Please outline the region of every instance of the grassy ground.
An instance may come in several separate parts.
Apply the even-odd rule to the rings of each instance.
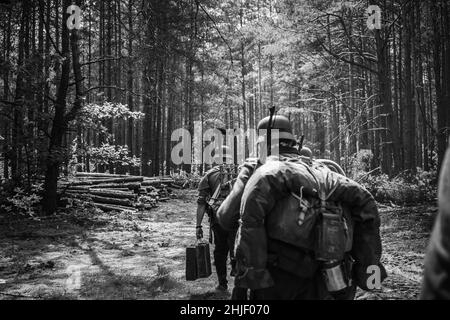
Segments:
[[[137,214],[125,213],[104,213],[84,211],[41,220],[25,219],[6,219],[0,216],[0,299],[20,299],[24,298],[43,299],[229,299],[229,294],[215,293],[216,278],[214,274],[210,278],[189,282],[184,281],[185,261],[185,247],[195,242],[195,219],[196,193],[192,191],[180,191],[176,198],[151,211]],[[372,294],[358,292],[357,299],[415,299],[419,294],[424,253],[436,209],[427,207],[401,208],[385,208],[381,208],[384,249],[383,259],[390,276],[386,281],[382,291]],[[207,226],[203,231],[208,234]]]

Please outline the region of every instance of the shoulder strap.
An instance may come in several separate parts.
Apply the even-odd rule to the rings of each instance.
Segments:
[[[218,198],[221,190],[221,186],[223,178],[223,174],[221,168],[219,174],[220,175],[219,182],[212,196],[208,202],[211,207]]]
[[[305,164],[305,166],[308,171],[313,177],[317,184],[318,188],[316,197],[320,200],[321,207],[321,211],[324,212],[326,209],[327,203],[330,197],[331,197],[338,187],[338,186],[337,182],[333,187],[328,194],[327,194],[322,182],[318,178],[314,172],[314,169]],[[295,198],[299,199],[298,197]],[[300,191],[302,194],[301,190]]]
[[[221,187],[221,183],[219,183],[213,194],[213,196],[209,199],[213,201],[217,200],[218,196],[219,196]]]

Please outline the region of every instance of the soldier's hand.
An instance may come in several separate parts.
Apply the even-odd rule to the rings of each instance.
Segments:
[[[203,231],[201,226],[197,226],[199,227],[196,227],[196,236],[198,240],[199,240],[203,238]]]

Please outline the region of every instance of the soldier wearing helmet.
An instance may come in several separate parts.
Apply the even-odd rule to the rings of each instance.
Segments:
[[[278,149],[278,154],[285,156],[298,157],[299,153],[295,146],[297,144],[289,121],[285,116],[277,115],[272,117],[267,117],[260,121],[257,128],[259,136],[258,139],[258,145],[259,155],[258,159],[248,159],[240,168],[239,174],[230,195],[226,198],[218,210],[217,217],[220,224],[224,229],[229,230],[237,229],[238,225],[240,204],[245,185],[250,177],[257,168],[263,164],[264,160],[267,156],[267,149]],[[270,135],[270,139],[278,135],[279,140],[268,143],[268,130],[270,124],[273,132],[277,131],[276,135]]]
[[[286,117],[279,115],[271,117],[267,117],[260,121],[257,128],[259,137],[257,142],[258,144],[259,155],[258,159],[248,159],[240,168],[238,176],[231,192],[221,205],[217,213],[217,219],[224,230],[233,231],[239,227],[239,222],[241,200],[244,189],[247,182],[256,169],[262,165],[266,158],[269,149],[272,155],[275,149],[281,155],[287,157],[298,157],[299,153],[295,147],[297,143],[292,131],[291,125],[289,121]],[[232,296],[233,300],[243,300],[247,299],[247,290],[239,287],[235,286]],[[269,127],[272,128],[272,132],[268,131]],[[273,140],[269,143],[267,140]]]
[[[202,222],[206,212],[209,216],[210,228],[210,242],[214,244],[214,263],[216,270],[219,284],[216,289],[219,291],[227,291],[228,287],[227,274],[227,266],[228,254],[230,257],[232,270],[232,274],[234,273],[235,261],[233,253],[234,242],[236,230],[224,230],[218,223],[216,216],[217,209],[229,193],[232,187],[233,178],[233,174],[230,169],[230,164],[233,164],[233,159],[230,148],[226,146],[219,146],[221,152],[214,157],[214,163],[217,165],[207,172],[200,182],[198,188],[199,194],[198,198],[196,236],[199,240],[203,238]]]
[[[310,148],[306,147],[302,147],[302,149],[300,151],[300,155],[303,157],[307,158],[312,159],[313,155],[312,150]]]
[[[368,267],[375,265],[381,269],[380,282],[386,277],[384,267],[380,264],[381,252],[381,242],[379,232],[379,218],[375,200],[363,187],[341,175],[335,173],[320,163],[305,161],[294,147],[296,143],[291,130],[289,122],[284,116],[263,119],[257,129],[278,129],[279,142],[274,142],[279,148],[279,155],[270,155],[264,163],[245,164],[230,195],[223,203],[218,212],[218,219],[224,229],[234,227],[239,220],[239,226],[235,246],[237,276],[235,280],[235,287],[239,289],[250,289],[252,299],[353,299],[356,284],[363,289],[368,290],[367,280],[370,275],[366,271]],[[339,247],[331,243],[329,249],[339,248],[338,253],[340,261],[318,261],[324,256],[322,251],[316,251],[316,230],[323,230],[322,225],[323,216],[318,215],[333,205],[333,210],[340,213],[332,218],[339,221]],[[324,273],[330,271],[339,270],[347,278],[339,283],[330,281]],[[268,138],[260,137],[259,142],[266,143],[269,151],[272,145],[270,133]],[[235,298],[246,299],[242,295]]]

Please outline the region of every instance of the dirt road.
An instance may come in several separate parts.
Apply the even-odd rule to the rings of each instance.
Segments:
[[[143,213],[104,213],[87,210],[43,220],[21,219],[10,221],[0,216],[0,299],[34,298],[39,299],[229,299],[229,294],[215,294],[216,276],[188,283],[184,280],[185,260],[185,247],[195,241],[195,225],[196,191],[180,191],[173,200],[160,204],[159,208]],[[425,207],[403,208],[383,207],[381,211],[384,248],[383,260],[390,275],[381,292],[370,294],[358,292],[357,299],[415,299],[419,294],[424,252],[436,209]],[[208,235],[208,227],[203,230]]]

